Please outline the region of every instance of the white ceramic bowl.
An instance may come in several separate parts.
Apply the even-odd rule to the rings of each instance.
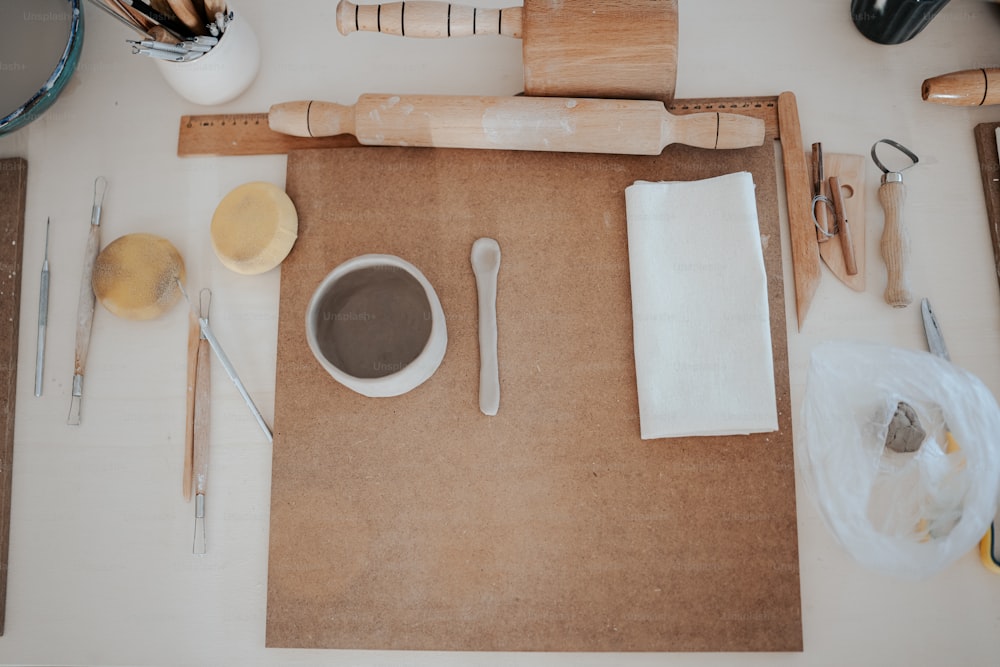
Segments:
[[[401,395],[420,385],[435,372],[443,359],[447,344],[447,333],[443,309],[431,284],[415,266],[396,256],[370,253],[348,260],[331,271],[315,290],[306,312],[306,334],[309,347],[318,362],[336,381],[367,397],[387,397]]]

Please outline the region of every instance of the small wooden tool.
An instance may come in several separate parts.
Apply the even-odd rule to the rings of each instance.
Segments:
[[[795,94],[787,90],[778,96],[778,119],[782,150],[782,154],[791,243],[797,320],[800,332],[820,279],[820,259],[816,232],[810,209],[811,195],[810,172],[807,165],[802,141]]]
[[[839,178],[832,175],[829,179],[829,188],[831,200],[833,201],[836,221],[835,226],[836,233],[840,239],[847,275],[856,275],[858,271],[854,250],[850,225],[846,213],[846,208]]]
[[[762,145],[766,128],[760,119],[739,114],[708,112],[677,116],[670,114],[662,103],[655,101],[517,97],[487,97],[365,94],[352,106],[316,101],[289,102],[272,106],[269,112],[270,129],[297,136],[322,136],[352,134],[365,145],[439,147],[655,155],[673,142],[701,148],[742,148]]]
[[[631,0],[627,2],[602,0],[574,0],[562,2],[547,0],[525,0],[523,8],[481,9],[441,2],[415,1],[362,6],[342,0],[337,9],[337,29],[343,34],[359,31],[379,32],[410,37],[453,37],[471,35],[501,35],[522,38],[525,94],[530,96],[595,97],[618,99],[655,99],[668,103],[674,96],[677,65],[677,0]]]
[[[881,253],[887,267],[888,281],[884,296],[887,303],[896,308],[908,306],[913,300],[907,284],[906,267],[909,251],[909,241],[907,232],[902,223],[902,212],[906,192],[901,172],[917,163],[919,159],[913,152],[893,140],[881,139],[872,146],[871,153],[872,159],[883,173],[879,190],[879,199],[885,214],[885,220],[881,243]],[[911,164],[897,170],[891,170],[882,163],[876,152],[878,145],[883,143],[898,150],[911,160]]]
[[[927,79],[922,83],[921,94],[924,101],[953,106],[980,106],[1000,104],[1000,68],[980,68],[954,72]]]

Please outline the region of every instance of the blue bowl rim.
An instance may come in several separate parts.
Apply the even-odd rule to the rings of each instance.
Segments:
[[[81,31],[82,19],[81,0],[68,0],[73,15],[71,21],[69,39],[57,65],[43,86],[23,104],[19,107],[0,119],[0,134],[30,111],[34,109],[52,89],[69,66],[70,61],[74,51],[80,48],[82,42],[79,38]],[[72,69],[67,74],[72,74]]]

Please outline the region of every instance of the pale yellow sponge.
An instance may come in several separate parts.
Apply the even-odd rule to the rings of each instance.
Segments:
[[[97,299],[112,313],[122,318],[136,320],[149,320],[158,317],[169,310],[182,295],[178,282],[183,283],[186,277],[183,259],[175,247],[167,240],[159,236],[143,233],[135,233],[119,237],[104,248],[96,258],[92,278],[92,286]]]
[[[252,182],[237,187],[225,196],[216,208],[211,225],[211,236],[213,249],[224,266],[237,273],[249,275],[262,273],[277,267],[289,253],[297,238],[298,224],[297,212],[290,198],[281,188],[266,182]]]

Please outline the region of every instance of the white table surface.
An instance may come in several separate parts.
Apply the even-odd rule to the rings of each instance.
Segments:
[[[279,272],[246,278],[225,270],[211,252],[207,228],[216,203],[233,187],[253,179],[284,185],[285,156],[176,158],[178,119],[182,114],[265,111],[273,102],[313,98],[351,104],[361,92],[515,94],[521,88],[520,45],[505,39],[426,41],[335,32],[335,0],[240,1],[238,7],[258,32],[264,61],[252,88],[230,104],[208,109],[185,102],[166,85],[150,60],[128,54],[128,30],[87,6],[86,40],[78,70],[62,97],[40,120],[0,141],[0,157],[23,156],[29,162],[6,626],[0,645],[2,664],[123,665],[600,665],[1000,665],[1000,577],[987,573],[973,552],[929,580],[911,582],[866,570],[852,560],[830,535],[800,482],[798,499],[804,653],[789,654],[644,654],[610,655],[413,653],[265,649],[270,449],[232,386],[216,371],[212,397],[212,489],[207,557],[191,556],[192,507],[180,498],[187,316],[180,306],[155,322],[122,321],[99,308],[90,352],[82,426],[67,427],[78,285],[95,176],[104,175],[110,184],[104,207],[103,242],[140,230],[164,235],[186,258],[190,287],[212,286],[215,331],[269,423],[273,416]],[[1000,302],[973,134],[975,124],[1000,119],[1000,108],[952,108],[923,103],[918,92],[923,78],[960,69],[1000,64],[1000,6],[980,0],[954,0],[914,41],[890,48],[866,41],[850,22],[849,0],[686,0],[681,5],[677,97],[770,96],[789,89],[797,93],[804,143],[822,141],[826,151],[866,155],[874,140],[889,136],[915,149],[922,161],[907,174],[906,220],[912,241],[911,283],[916,300],[927,295],[940,318],[954,362],[977,374],[996,394],[1000,387]],[[796,331],[788,237],[783,238],[793,410],[801,404],[809,352],[824,340],[856,338],[924,349],[918,306],[895,310],[883,303],[884,269],[877,251],[882,217],[876,196],[878,171],[868,162],[867,292],[856,295],[825,270],[803,332]],[[50,322],[44,396],[32,396],[38,285],[46,217],[52,217]]]

